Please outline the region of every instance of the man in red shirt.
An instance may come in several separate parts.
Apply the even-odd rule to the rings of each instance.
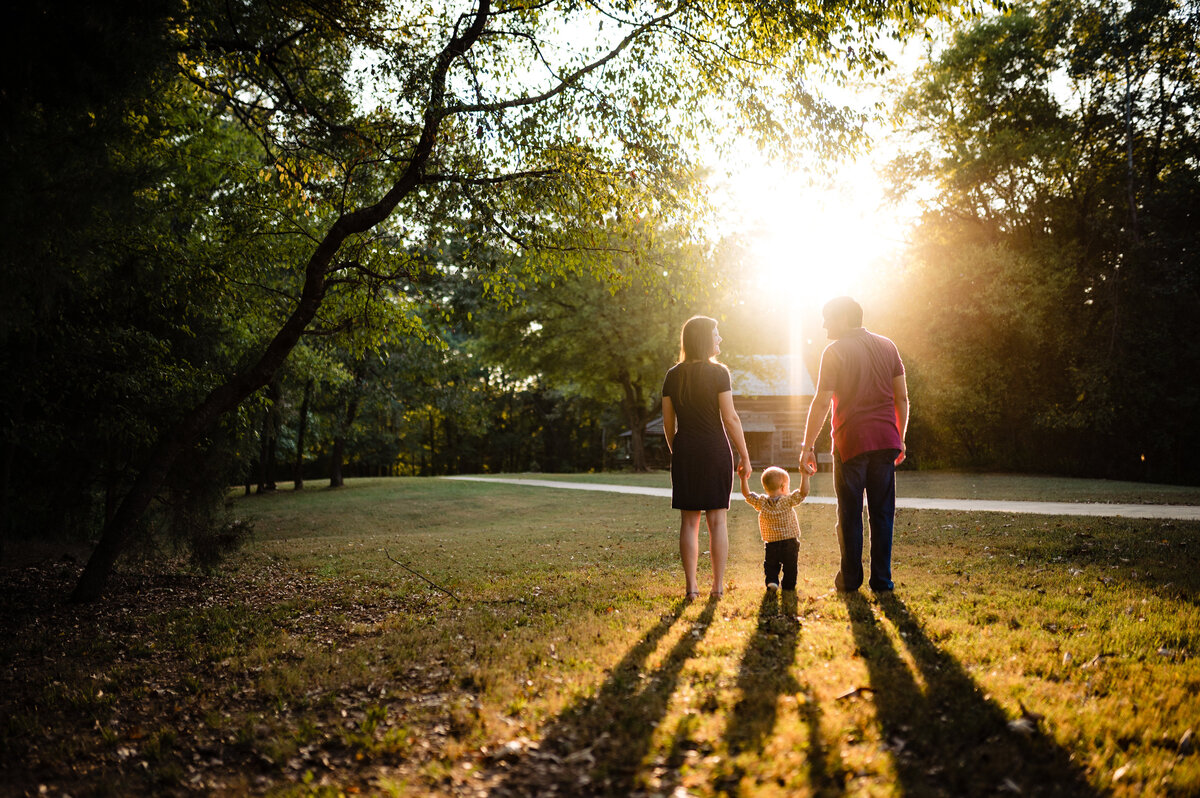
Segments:
[[[875,591],[892,590],[891,559],[895,506],[895,468],[905,457],[904,437],[908,421],[909,405],[903,364],[893,341],[862,328],[862,307],[850,297],[837,297],[823,307],[824,325],[831,342],[822,353],[816,395],[808,413],[800,467],[811,474],[816,472],[815,442],[832,404],[833,461],[841,564],[834,583],[838,590],[855,591],[863,582],[863,497],[866,493],[871,533],[870,588]]]

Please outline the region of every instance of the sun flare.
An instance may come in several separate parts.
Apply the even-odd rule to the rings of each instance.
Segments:
[[[812,185],[807,178],[764,167],[749,170],[731,179],[730,193],[740,228],[749,242],[750,273],[746,275],[756,289],[777,297],[785,295],[798,314],[816,312],[829,299],[842,294],[859,295],[868,289],[899,246],[901,224],[895,213],[884,207],[882,187],[871,165],[851,165],[843,168],[829,185]]]

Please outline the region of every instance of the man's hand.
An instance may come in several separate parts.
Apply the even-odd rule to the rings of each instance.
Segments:
[[[810,449],[806,449],[800,458],[800,468],[806,473],[810,475],[817,473],[817,460],[815,452]]]
[[[899,453],[894,462],[894,466],[898,466],[906,459],[906,450],[904,442],[902,441]]]
[[[743,479],[748,479],[752,472],[752,467],[748,459],[739,457],[739,462],[736,470],[738,475]]]

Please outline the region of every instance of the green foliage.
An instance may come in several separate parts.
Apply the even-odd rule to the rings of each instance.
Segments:
[[[625,428],[634,431],[633,466],[640,470],[647,467],[641,432],[657,408],[662,375],[677,358],[679,329],[687,318],[701,312],[718,313],[721,279],[710,253],[696,242],[689,242],[676,231],[659,229],[647,221],[629,238],[614,233],[600,250],[570,259],[567,266],[552,264],[557,255],[549,254],[514,267],[515,295],[510,307],[487,310],[479,323],[476,348],[484,360],[498,364],[512,380],[534,379],[554,388],[621,408]]]
[[[1200,441],[1200,404],[1189,377],[1200,365],[1200,336],[1197,228],[1191,216],[1200,192],[1199,145],[1190,111],[1200,85],[1195,59],[1197,11],[1188,4],[1148,2],[1119,7],[1108,4],[1050,2],[1025,6],[967,27],[923,70],[899,110],[920,144],[895,162],[896,187],[932,186],[937,194],[922,222],[909,264],[896,281],[898,340],[915,354],[919,379],[914,396],[914,431],[927,436],[912,452],[935,462],[1182,481],[1200,478],[1190,453]]]

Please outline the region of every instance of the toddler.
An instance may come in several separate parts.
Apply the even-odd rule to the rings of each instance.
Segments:
[[[801,485],[799,489],[789,492],[790,480],[788,472],[781,468],[772,466],[764,470],[761,479],[766,495],[750,492],[747,476],[741,475],[741,491],[744,498],[759,514],[759,527],[764,546],[764,572],[767,589],[795,590],[797,577],[798,543],[800,532],[799,524],[793,507],[804,501],[809,492],[809,474],[805,471],[800,471]],[[782,583],[779,577],[782,569]]]

